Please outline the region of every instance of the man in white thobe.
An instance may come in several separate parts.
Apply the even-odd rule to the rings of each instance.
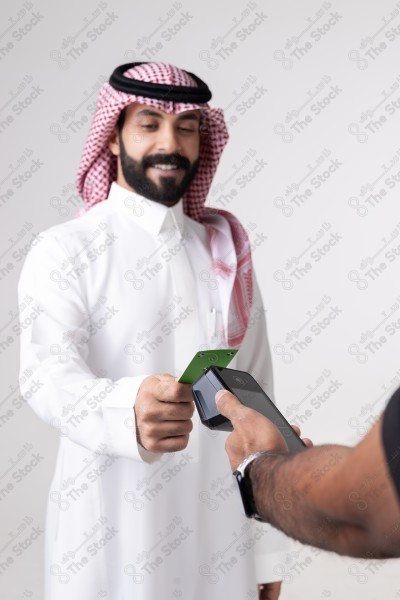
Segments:
[[[201,80],[168,64],[125,65],[103,88],[78,175],[78,188],[90,208],[79,218],[48,229],[26,259],[19,286],[20,298],[29,298],[38,316],[21,337],[21,370],[42,383],[28,401],[34,410],[60,433],[60,446],[49,498],[46,531],[46,600],[83,599],[144,600],[181,598],[195,600],[278,598],[286,540],[267,526],[253,523],[242,515],[224,449],[226,434],[203,428],[194,410],[190,386],[176,381],[198,349],[236,347],[240,350],[230,366],[252,373],[272,395],[272,375],[263,306],[249,257],[247,237],[234,217],[221,211],[204,212],[204,202],[226,139],[226,129],[219,112],[205,104],[209,90]],[[21,389],[29,390],[30,378]]]

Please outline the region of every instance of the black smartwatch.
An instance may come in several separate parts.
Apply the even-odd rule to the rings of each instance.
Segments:
[[[249,476],[248,475],[248,467],[253,461],[261,456],[280,456],[281,453],[265,451],[261,451],[248,456],[238,467],[233,473],[233,476],[237,482],[242,501],[244,512],[246,517],[261,521],[264,519],[257,513],[254,498],[252,484]]]

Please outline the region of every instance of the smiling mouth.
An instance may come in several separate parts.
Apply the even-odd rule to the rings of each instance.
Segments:
[[[163,171],[173,171],[178,170],[181,168],[176,165],[172,164],[156,164],[151,166],[154,168]]]

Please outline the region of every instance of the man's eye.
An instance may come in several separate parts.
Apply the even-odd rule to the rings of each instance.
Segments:
[[[157,126],[153,124],[141,124],[140,127],[146,129],[153,129]]]
[[[186,133],[186,132],[189,133],[193,133],[194,131],[194,129],[190,128],[180,127],[179,130]]]

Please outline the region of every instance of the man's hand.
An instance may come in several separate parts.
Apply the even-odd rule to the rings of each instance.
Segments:
[[[138,392],[134,408],[136,420],[136,430],[137,440],[146,450],[156,453],[181,451],[188,445],[189,434],[193,427],[191,419],[194,411],[194,405],[190,384],[179,384],[174,377],[168,374],[159,374],[145,378]]]
[[[274,582],[263,584],[258,585],[259,600],[278,600],[280,594],[281,588],[281,581]]]
[[[256,452],[261,451],[288,452],[288,448],[284,438],[280,432],[271,421],[256,411],[243,405],[234,395],[227,391],[221,390],[215,396],[216,402],[219,412],[229,419],[232,423],[234,430],[228,437],[225,446],[233,471],[248,456]]]

